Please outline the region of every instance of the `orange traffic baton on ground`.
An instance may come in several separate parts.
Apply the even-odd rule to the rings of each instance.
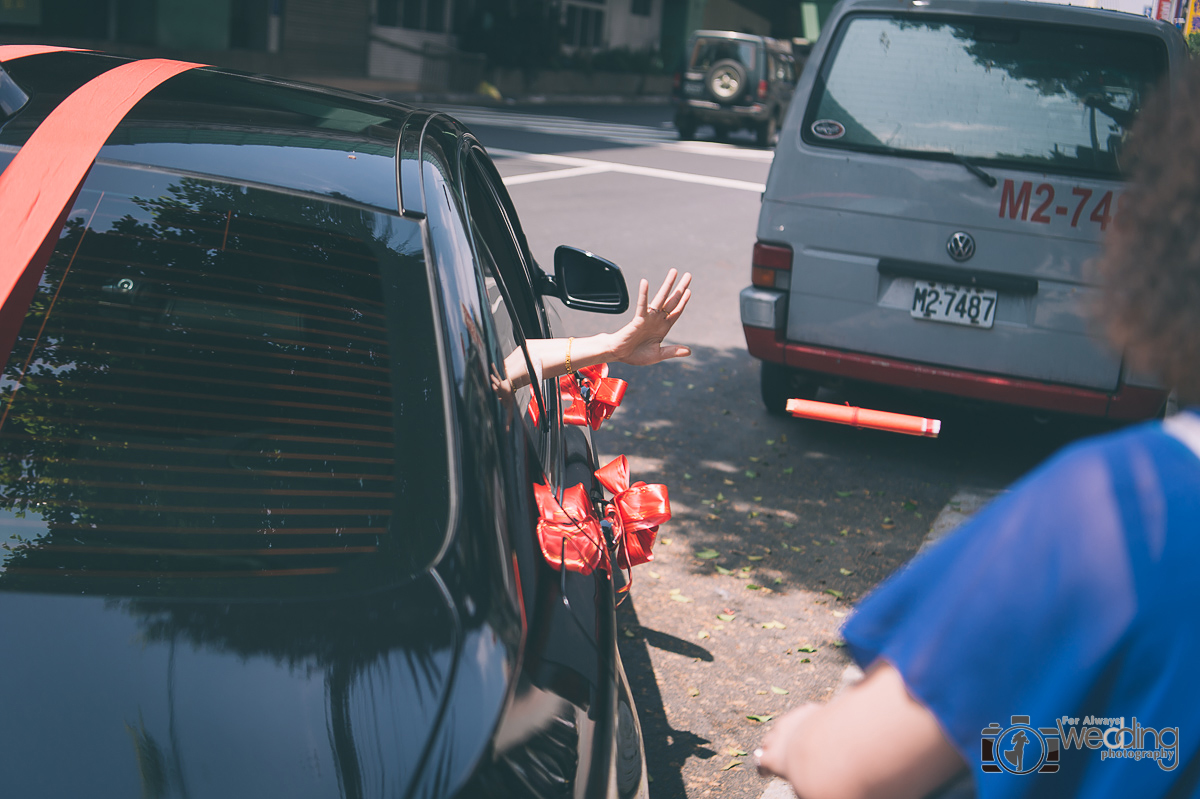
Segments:
[[[911,435],[936,438],[940,431],[941,424],[940,420],[874,410],[845,405],[797,399],[788,399],[785,409],[793,416],[850,425],[855,427],[894,432]]]

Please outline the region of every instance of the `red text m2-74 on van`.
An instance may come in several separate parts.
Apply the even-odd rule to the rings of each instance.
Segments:
[[[1032,181],[1022,181],[1019,186],[1011,179],[1005,179],[1001,192],[999,216],[1049,225],[1055,216],[1068,218],[1071,227],[1078,227],[1081,221],[1085,220],[1099,224],[1101,231],[1105,231],[1113,215],[1113,190],[1101,192],[1092,189],[1078,186],[1070,187],[1070,195],[1056,195],[1055,186],[1049,183],[1042,183],[1035,186]],[[1036,204],[1031,215],[1030,210],[1031,204]],[[1060,203],[1056,205],[1056,196]]]

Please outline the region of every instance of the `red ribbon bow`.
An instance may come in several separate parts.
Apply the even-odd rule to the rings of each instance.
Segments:
[[[589,575],[598,568],[612,572],[600,519],[582,483],[564,490],[561,504],[547,485],[535,484],[533,488],[539,512],[537,535],[544,558],[552,567]],[[618,568],[627,569],[653,559],[652,549],[659,526],[672,518],[666,485],[638,482],[631,485],[627,458],[622,455],[594,472],[599,482],[613,494],[605,513],[605,519],[611,523],[616,544]]]
[[[627,457],[621,455],[595,472],[596,478],[614,495],[605,515],[613,523],[615,537],[618,543],[618,562],[623,569],[653,560],[652,548],[659,526],[670,520],[671,514],[667,486],[659,484],[648,484],[639,481],[631,486]]]
[[[608,364],[598,364],[578,369],[575,376],[565,375],[560,378],[560,390],[566,410],[563,415],[563,421],[569,424],[588,425],[594,430],[598,430],[604,420],[610,418],[621,402],[628,385],[626,381],[608,377]]]
[[[534,493],[539,512],[537,535],[544,558],[553,567],[589,575],[598,567],[608,570],[607,551],[599,521],[595,515],[592,503],[582,483],[564,490],[561,504],[556,500],[549,486],[534,484]]]

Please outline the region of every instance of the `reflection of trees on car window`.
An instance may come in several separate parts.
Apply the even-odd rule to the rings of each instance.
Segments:
[[[427,297],[419,237],[414,231],[406,261],[378,239],[393,235],[372,212],[184,180],[161,199],[84,194],[89,224],[73,219],[50,264],[5,371],[0,421],[0,512],[13,539],[3,557],[0,588],[53,576],[102,579],[111,572],[116,583],[188,577],[237,582],[238,576],[332,578],[348,569],[372,568],[370,555],[394,552],[393,519],[404,519],[397,531],[419,552],[422,539],[441,546],[445,490],[444,422],[436,352],[417,346],[400,382],[391,368],[396,336],[427,335],[433,319],[427,303],[411,302],[403,314],[386,314],[386,299],[403,293]]]
[[[338,774],[346,798],[367,795],[362,784],[366,776],[391,773],[392,779],[408,779],[415,770],[424,739],[432,730],[449,674],[455,622],[444,602],[431,594],[429,580],[403,587],[316,601],[252,602],[225,604],[136,600],[121,603],[121,608],[138,620],[146,644],[187,645],[191,650],[231,655],[243,660],[262,658],[296,672],[323,675],[329,737]],[[380,759],[372,742],[379,726],[403,730],[401,743],[408,744]],[[365,720],[361,708],[371,708],[371,718]]]

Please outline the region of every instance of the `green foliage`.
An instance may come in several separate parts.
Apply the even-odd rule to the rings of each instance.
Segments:
[[[1187,36],[1187,44],[1189,52],[1192,57],[1200,56],[1200,32],[1193,32]]]

